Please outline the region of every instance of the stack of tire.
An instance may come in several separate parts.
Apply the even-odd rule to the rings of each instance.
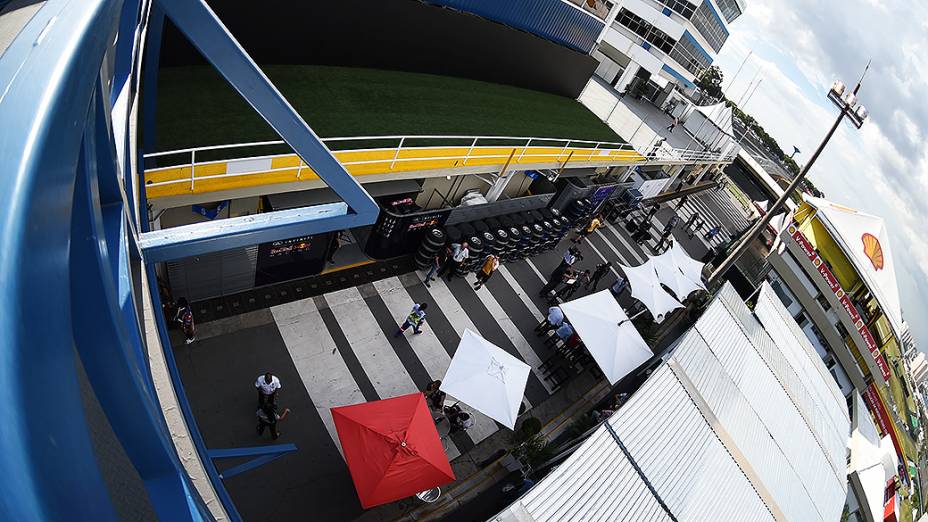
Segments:
[[[420,269],[426,270],[430,268],[433,259],[436,253],[440,252],[444,248],[447,243],[448,235],[443,229],[433,228],[427,232],[415,256],[415,260],[416,266]]]
[[[583,198],[584,199],[579,199],[570,204],[565,211],[564,216],[567,219],[571,226],[575,227],[585,223],[590,217],[594,208],[593,204],[589,199]]]
[[[416,265],[422,269],[427,269],[435,252],[449,244],[467,241],[470,255],[457,274],[461,276],[468,272],[478,270],[487,254],[493,254],[506,262],[533,256],[556,247],[572,228],[584,224],[589,218],[594,206],[588,199],[582,199],[571,204],[563,215],[556,209],[543,209],[520,212],[447,226],[443,229],[433,229],[428,232],[416,255]]]

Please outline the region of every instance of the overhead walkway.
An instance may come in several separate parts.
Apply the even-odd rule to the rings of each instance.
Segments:
[[[718,154],[696,151],[655,148],[646,155],[623,143],[562,139],[488,136],[379,136],[371,137],[333,138],[322,141],[334,148],[387,140],[397,141],[397,146],[334,151],[334,155],[350,174],[362,183],[391,180],[470,174],[497,173],[504,169],[514,170],[626,166],[644,164],[670,165],[719,162]],[[153,153],[145,156],[147,160],[168,161],[168,166],[145,169],[146,196],[150,200],[175,198],[177,205],[211,201],[228,196],[230,192],[257,189],[261,194],[311,189],[322,185],[315,171],[295,154],[284,154],[199,162],[198,156],[222,154],[235,156],[237,150],[284,145],[282,141],[272,141],[185,149]],[[170,207],[172,201],[159,201],[159,206]],[[463,145],[446,145],[455,141],[469,144]],[[500,145],[499,141],[509,141],[508,145]]]

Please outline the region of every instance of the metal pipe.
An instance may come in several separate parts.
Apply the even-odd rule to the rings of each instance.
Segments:
[[[707,283],[711,286],[728,270],[747,249],[750,245],[765,229],[775,214],[780,210],[796,188],[805,178],[811,167],[815,162],[835,132],[849,110],[845,106],[841,111],[826,135],[813,154],[808,162],[783,193],[769,209],[767,213],[759,219],[739,241],[731,253],[708,278]]]

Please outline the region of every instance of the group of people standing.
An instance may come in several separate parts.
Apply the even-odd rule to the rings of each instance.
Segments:
[[[562,258],[561,262],[551,274],[548,281],[539,291],[539,296],[548,298],[552,304],[559,299],[566,301],[571,299],[577,290],[582,287],[589,291],[595,292],[601,281],[612,268],[612,263],[607,261],[596,265],[592,271],[588,269],[581,270],[573,267],[577,261],[582,260],[583,256],[578,247],[572,245]]]
[[[468,243],[464,241],[460,243],[452,243],[446,248],[435,253],[431,261],[429,269],[423,282],[426,287],[431,287],[431,283],[435,278],[445,276],[449,282],[462,268],[465,262],[471,257]],[[475,291],[482,288],[487,281],[500,266],[500,258],[492,253],[485,257],[480,269],[476,273],[477,280],[474,284]]]

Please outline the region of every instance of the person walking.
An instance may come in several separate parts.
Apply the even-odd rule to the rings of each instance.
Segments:
[[[424,324],[426,316],[427,303],[424,302],[415,304],[405,320],[394,335],[394,337],[398,337],[404,333],[406,329],[412,327],[414,334],[421,334],[421,326]]]
[[[668,131],[673,132],[675,127],[678,125],[679,121],[678,117],[675,116],[670,124],[666,128]]]
[[[708,230],[706,234],[704,234],[704,239],[708,241],[710,241],[716,237],[720,232],[721,231],[721,227],[717,225]]]
[[[450,256],[450,248],[441,248],[433,256],[430,263],[429,269],[424,280],[425,286],[430,288],[430,282],[433,280],[436,273],[448,260]]]
[[[611,262],[607,261],[596,266],[591,276],[589,281],[586,286],[586,289],[595,292],[599,282],[609,271],[611,268]]]
[[[500,263],[499,258],[491,253],[486,258],[481,268],[477,273],[477,280],[474,284],[474,289],[479,290],[487,281],[499,267]]]
[[[447,272],[447,280],[450,281],[456,275],[456,271],[461,268],[469,256],[468,243],[464,240],[461,244],[453,243],[451,246],[451,253],[449,259],[438,273],[438,277],[440,277]]]
[[[260,407],[268,403],[276,404],[277,398],[281,384],[278,378],[269,371],[264,374],[258,376],[255,383],[255,387],[257,391],[258,405]]]
[[[559,306],[553,306],[548,309],[548,313],[545,319],[536,326],[535,331],[538,332],[538,335],[542,335],[552,328],[558,328],[564,321],[564,315]]]
[[[696,234],[700,232],[703,227],[705,223],[701,216],[694,214],[694,219],[692,219],[693,222],[687,231],[687,235],[689,239],[693,239]]]
[[[270,428],[271,436],[273,440],[279,439],[280,433],[277,426],[279,422],[284,420],[290,412],[289,408],[285,409],[281,415],[277,411],[277,406],[272,403],[267,403],[258,408],[256,415],[258,421],[257,428],[257,432],[259,436],[263,434],[266,428]]]
[[[577,231],[577,235],[572,241],[573,243],[578,244],[590,234],[602,226],[602,217],[596,214],[586,226]]]
[[[185,343],[189,345],[196,341],[194,318],[191,306],[185,298],[181,297],[177,303],[177,309],[174,320],[181,324],[181,328],[185,335]]]

